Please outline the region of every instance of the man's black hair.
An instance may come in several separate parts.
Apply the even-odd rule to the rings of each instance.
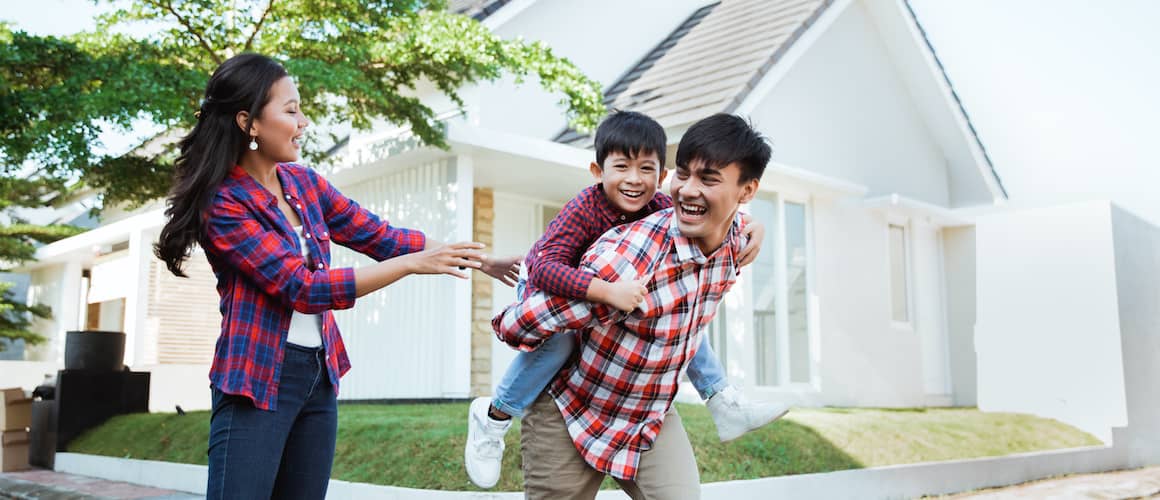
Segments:
[[[760,179],[771,157],[771,147],[767,138],[753,128],[749,122],[735,115],[719,113],[698,121],[683,135],[677,150],[676,163],[677,167],[687,167],[691,162],[699,160],[710,168],[721,168],[736,162],[741,168],[739,182],[743,183],[753,179]]]

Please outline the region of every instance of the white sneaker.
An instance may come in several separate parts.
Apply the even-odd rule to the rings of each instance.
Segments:
[[[740,392],[730,385],[707,400],[707,406],[712,415],[721,442],[725,442],[735,439],[748,432],[759,428],[776,420],[786,414],[790,408],[786,404],[758,401],[750,401]]]
[[[488,411],[491,404],[491,397],[481,397],[473,400],[469,409],[468,435],[465,447],[465,465],[467,473],[472,482],[482,488],[490,488],[496,485],[500,477],[502,457],[505,448],[504,437],[511,424],[511,420],[498,421],[488,417]]]

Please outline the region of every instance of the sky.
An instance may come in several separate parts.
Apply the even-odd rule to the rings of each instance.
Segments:
[[[1160,100],[1160,0],[910,0],[988,152],[1014,206],[1044,206],[1085,200],[1110,199],[1128,210],[1160,224]],[[61,35],[92,28],[100,9],[89,0],[0,0],[0,18],[30,32]],[[116,133],[102,137],[110,151],[130,147],[134,138]]]
[[[1160,71],[1160,2],[1151,0],[910,0],[1010,195],[1012,206],[1039,206],[1094,199],[1109,199],[1157,224],[1160,219]]]

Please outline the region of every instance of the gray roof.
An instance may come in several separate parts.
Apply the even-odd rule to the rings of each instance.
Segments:
[[[447,5],[448,11],[455,13],[469,16],[479,21],[483,20],[502,7],[511,0],[449,0]]]
[[[683,125],[718,112],[732,112],[801,35],[815,22],[832,0],[723,0],[699,9],[606,91],[605,104],[609,109],[632,110],[647,114],[667,128]],[[589,145],[591,138],[567,129],[555,139],[560,142]]]

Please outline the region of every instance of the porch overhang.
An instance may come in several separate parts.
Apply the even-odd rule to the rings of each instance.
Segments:
[[[29,272],[44,267],[74,261],[88,264],[99,255],[105,247],[128,241],[134,232],[151,230],[161,226],[164,222],[163,209],[155,209],[66,238],[41,247],[35,253],[34,260],[14,269],[15,272]]]
[[[931,224],[941,227],[954,227],[974,225],[974,216],[967,213],[902,196],[896,193],[862,200],[862,206],[867,209],[891,215],[899,215],[907,217],[924,219]]]

